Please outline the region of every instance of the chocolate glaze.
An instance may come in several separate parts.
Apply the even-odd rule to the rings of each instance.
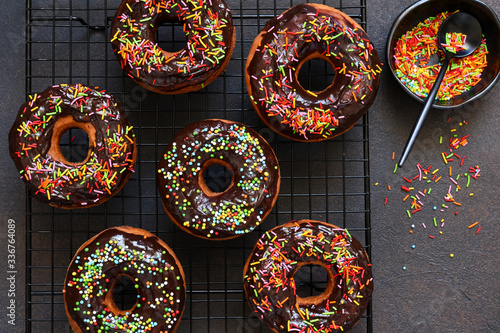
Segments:
[[[78,208],[89,207],[104,202],[121,189],[132,173],[135,162],[136,151],[134,135],[121,107],[116,103],[115,98],[105,92],[78,85],[62,85],[50,87],[39,94],[32,96],[31,100],[22,105],[9,134],[9,143],[10,155],[32,193],[41,201],[60,208]],[[65,160],[63,156],[53,156],[58,150],[52,146],[54,140],[58,142],[59,138],[52,138],[54,127],[63,117],[65,122],[73,122],[69,127],[80,127],[90,133],[89,153],[85,161],[78,163],[71,163]],[[112,164],[111,168],[106,166]]]
[[[183,92],[202,88],[203,83],[207,84],[217,77],[226,65],[232,53],[234,46],[235,33],[230,12],[223,0],[204,1],[201,8],[199,1],[188,1],[168,0],[156,1],[156,4],[161,3],[166,7],[158,11],[156,6],[151,7],[143,1],[131,0],[124,0],[116,13],[112,23],[110,36],[114,51],[124,70],[138,83],[148,89],[165,94]],[[165,22],[180,22],[184,24],[184,30],[186,34],[186,47],[178,52],[170,53],[162,50],[156,43],[156,33],[160,25]],[[127,50],[138,43],[142,45],[134,49],[135,55],[131,56]],[[216,59],[207,52],[218,52]],[[198,37],[208,36],[200,42]],[[151,53],[156,53],[156,57],[148,57]],[[217,29],[221,34],[212,34]],[[145,61],[139,64],[133,60]],[[145,54],[149,55],[143,60]]]
[[[166,211],[172,220],[181,228],[197,237],[216,239],[225,239],[232,238],[251,231],[264,220],[274,205],[279,191],[280,177],[278,162],[272,149],[265,140],[253,130],[239,123],[216,119],[202,121],[191,124],[179,132],[165,151],[159,163],[157,180],[161,198]],[[204,168],[213,163],[223,164],[233,172],[232,184],[223,193],[214,193],[208,190],[201,181]]]
[[[255,109],[261,118],[270,128],[286,137],[300,141],[318,141],[332,138],[350,129],[368,109],[374,100],[378,89],[380,65],[377,53],[366,34],[357,23],[341,12],[323,5],[309,4],[302,4],[293,7],[281,15],[270,20],[255,41],[248,57],[246,70],[247,88]],[[297,108],[332,110],[335,118],[330,127],[331,133],[318,134],[313,131],[305,134],[295,133],[293,129],[283,122],[283,115],[276,115],[276,97],[272,98],[272,103],[266,102],[266,98],[271,99],[272,92],[288,101],[295,99],[295,103],[289,107],[293,110]],[[305,61],[313,58],[321,58],[332,64],[336,72],[333,84],[314,96],[301,87],[297,79],[298,72]],[[317,31],[318,23],[326,18],[330,19],[330,23],[324,23],[325,29]],[[369,49],[368,61],[360,56],[360,50]],[[350,72],[364,72],[358,76],[347,74]],[[270,47],[277,53],[271,55]],[[262,78],[268,74],[273,76],[270,78]],[[374,69],[368,72],[362,68]],[[327,42],[320,40],[326,36]],[[283,73],[279,67],[284,67]],[[347,68],[343,71],[344,63]],[[338,125],[333,123],[338,120]]]
[[[244,286],[249,305],[259,318],[276,332],[288,332],[289,325],[300,330],[309,328],[312,319],[314,331],[329,332],[337,332],[346,331],[356,324],[366,310],[373,288],[371,268],[367,254],[361,244],[355,239],[351,237],[341,228],[322,222],[307,220],[289,222],[283,226],[279,226],[263,234],[247,261],[244,271]],[[328,272],[329,282],[323,294],[302,299],[297,296],[293,277],[298,268],[305,264],[314,264],[323,266]],[[346,272],[351,272],[348,283],[345,277]],[[304,318],[307,310],[310,320]],[[278,272],[285,272],[282,276],[274,274]],[[298,308],[304,313],[299,314]],[[321,233],[325,237],[318,237]],[[331,325],[333,320],[336,326]]]
[[[64,286],[64,299],[67,313],[73,328],[79,328],[80,332],[97,332],[107,326],[112,332],[129,332],[134,325],[140,325],[139,321],[145,323],[150,319],[149,324],[153,327],[149,332],[174,332],[182,315],[185,303],[186,291],[183,270],[171,249],[156,236],[144,230],[128,227],[119,227],[105,230],[87,242],[78,250],[69,266]],[[119,313],[114,303],[106,300],[107,296],[111,299],[116,280],[122,275],[126,275],[136,284],[138,299],[136,305],[126,313]],[[127,328],[114,325],[121,320],[128,323]],[[89,291],[89,283],[94,287]],[[113,258],[104,258],[112,254]],[[146,272],[138,273],[138,269]],[[117,247],[119,252],[113,252]],[[85,279],[85,284],[80,280]]]

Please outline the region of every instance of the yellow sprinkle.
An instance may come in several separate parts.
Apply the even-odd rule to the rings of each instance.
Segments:
[[[448,164],[445,153],[442,153],[442,157],[446,165],[447,164]]]
[[[111,42],[115,41],[118,37],[118,35],[120,32],[118,29],[117,31],[111,40]],[[62,100],[61,101],[62,103]]]

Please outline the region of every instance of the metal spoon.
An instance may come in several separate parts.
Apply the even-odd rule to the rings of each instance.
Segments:
[[[398,164],[402,167],[416,139],[426,117],[435,99],[450,62],[454,58],[459,58],[467,56],[473,53],[480,45],[482,36],[482,32],[480,24],[476,18],[467,13],[459,12],[448,17],[441,25],[438,32],[438,43],[446,56],[435,82],[426,99],[419,117],[413,128],[402,155]],[[450,51],[444,46],[447,41],[447,33],[456,34],[460,33],[466,36],[463,50],[459,50],[455,53]]]

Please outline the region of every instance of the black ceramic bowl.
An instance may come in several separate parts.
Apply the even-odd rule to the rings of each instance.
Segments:
[[[487,60],[488,64],[484,69],[481,75],[481,79],[479,83],[468,91],[449,100],[444,101],[436,100],[432,107],[444,109],[456,107],[472,101],[481,97],[491,90],[500,77],[500,22],[495,12],[482,2],[475,0],[423,0],[414,4],[401,13],[394,23],[389,34],[386,46],[386,51],[387,63],[393,76],[405,91],[415,99],[423,103],[424,99],[416,95],[401,82],[395,73],[394,58],[394,49],[399,38],[404,34],[429,17],[434,16],[444,11],[453,12],[457,10],[468,13],[476,17],[481,24],[482,32],[485,37],[488,50]]]

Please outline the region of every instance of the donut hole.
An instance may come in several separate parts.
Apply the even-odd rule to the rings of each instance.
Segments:
[[[297,76],[297,80],[301,87],[306,90],[316,93],[322,92],[332,85],[335,77],[335,70],[330,62],[323,58],[313,58],[305,61],[301,64],[298,70]]]
[[[62,154],[67,161],[75,164],[82,163],[85,161],[89,153],[89,136],[83,129],[75,127],[71,127],[62,134],[59,142],[59,146]]]
[[[113,288],[113,300],[116,307],[121,311],[129,311],[133,309],[137,303],[138,299],[138,292],[134,282],[130,277],[125,275],[121,275],[117,279]]]
[[[302,266],[295,272],[294,277],[296,289],[296,293],[299,298],[304,299],[319,296],[325,292],[329,283],[328,280],[328,272],[323,266],[314,264],[307,264]]]
[[[87,162],[91,155],[91,150],[96,142],[96,131],[94,126],[89,122],[81,122],[77,121],[70,115],[56,119],[52,129],[52,135],[50,139],[50,147],[47,153],[49,155],[56,161],[63,163],[67,165],[78,166]],[[68,159],[79,160],[78,162],[73,162]],[[66,150],[66,153],[65,153],[61,150]],[[63,136],[67,133],[67,136]],[[81,148],[75,148],[81,146]]]
[[[206,163],[206,167],[202,171],[200,179],[200,185],[206,194],[210,195],[215,194],[219,194],[225,192],[231,185],[233,181],[233,175],[232,168],[225,162],[214,159]]]
[[[156,33],[156,42],[159,47],[164,51],[171,53],[175,53],[185,48],[186,46],[186,35],[183,29],[183,22],[176,21],[172,22],[164,22],[158,26]]]

